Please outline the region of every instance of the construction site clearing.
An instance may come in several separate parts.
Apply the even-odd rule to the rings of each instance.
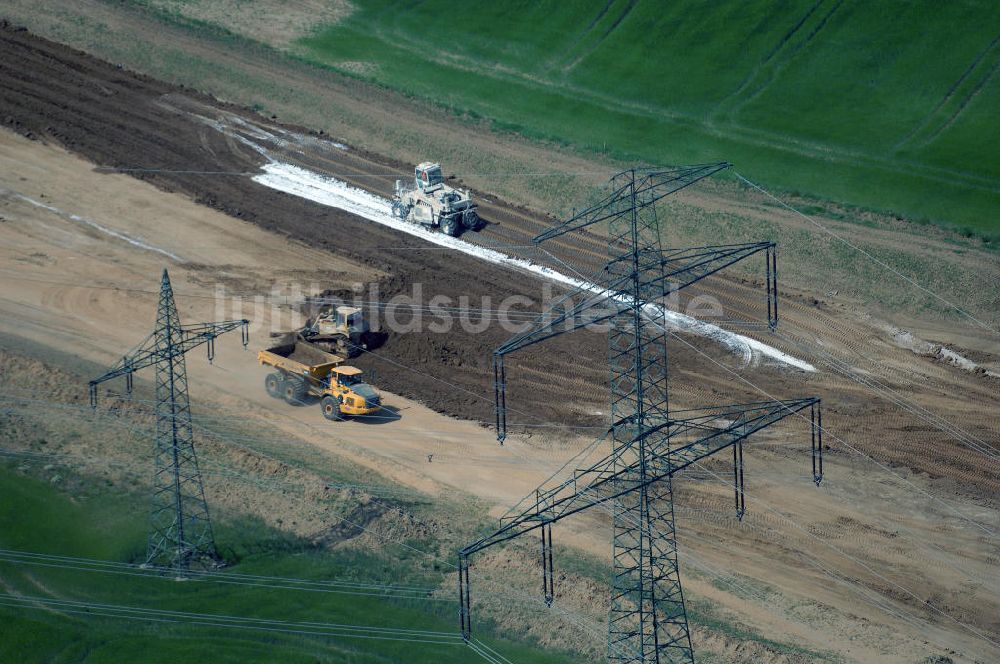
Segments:
[[[597,560],[606,577],[616,553],[607,532],[617,518],[597,502],[579,519],[560,521],[554,547],[549,508],[564,494],[541,491],[550,475],[590,466],[599,477],[636,469],[635,459],[597,465],[615,454],[615,438],[596,442],[618,407],[609,397],[609,333],[582,330],[541,344],[524,343],[498,365],[497,352],[516,336],[494,324],[473,332],[457,324],[444,333],[373,330],[387,302],[421,282],[452,302],[492,302],[514,294],[534,303],[546,286],[562,295],[575,289],[544,274],[571,275],[578,287],[575,303],[608,296],[595,276],[616,264],[605,231],[588,225],[546,240],[546,252],[518,249],[600,207],[588,206],[562,220],[505,202],[497,196],[447,185],[439,162],[407,164],[342,145],[231,104],[145,77],[8,26],[0,34],[3,129],[0,133],[0,384],[11,410],[51,392],[55,405],[86,408],[86,383],[107,367],[156,391],[158,378],[140,372],[135,348],[154,328],[177,349],[163,375],[178,376],[176,362],[197,343],[208,346],[211,361],[189,354],[191,409],[239,421],[241,441],[257,430],[293,449],[309,449],[440,507],[441,517],[352,489],[343,500],[362,505],[313,538],[321,550],[388,545],[372,535],[447,551],[435,594],[454,602],[454,639],[472,649],[453,661],[505,661],[477,646],[473,616],[498,634],[565,655],[565,661],[595,661],[607,656],[609,584],[597,582],[587,567]],[[691,293],[722,301],[733,328],[698,327],[683,320],[666,333],[667,312],[648,341],[669,346],[670,411],[654,397],[659,414],[695,440],[705,425],[732,437],[719,458],[700,448],[670,489],[684,587],[694,616],[676,638],[724,662],[996,662],[1000,637],[997,440],[1000,435],[1000,345],[991,331],[932,322],[916,335],[860,308],[850,297],[797,282],[778,285],[772,245],[746,243],[735,255],[736,240],[711,248],[717,265],[745,259],[758,273],[697,275]],[[257,489],[246,494],[207,475],[201,503],[246,511],[269,527],[303,536],[320,497],[293,502]],[[276,189],[256,179],[278,162],[349,187],[342,208]],[[310,300],[350,302],[355,283],[378,284],[378,299],[314,309],[307,301],[255,308],[249,296],[266,297],[277,281],[320,284]],[[390,218],[467,244],[464,254],[399,231],[350,208],[378,198]],[[543,601],[541,618],[514,610],[485,590],[490,581]],[[490,549],[513,522],[531,532],[530,546]],[[781,402],[782,426],[743,442],[744,432],[777,417],[757,406]],[[95,383],[95,394],[126,412],[124,383]],[[198,547],[184,560],[150,539],[148,556],[184,571]],[[248,473],[278,462],[248,442],[243,467]],[[740,206],[716,191],[693,191],[694,205]],[[803,223],[785,210],[746,204],[747,213]],[[11,435],[2,445],[17,453],[40,453],[37,443]],[[628,304],[636,328],[650,326],[641,296]],[[46,453],[85,454],[85,444],[66,439]],[[225,284],[233,311],[218,316],[217,285]],[[249,352],[221,333],[246,326]],[[495,315],[494,308],[465,305],[479,324]],[[523,315],[529,334],[545,337],[553,330]],[[996,275],[996,265],[970,253],[955,260],[982,261],[983,274]],[[664,373],[635,379],[653,390],[668,379]],[[48,377],[77,376],[80,394]],[[93,442],[123,463],[132,453]],[[232,322],[208,332],[191,321]],[[483,260],[490,250],[524,262]],[[281,473],[319,471],[280,462]],[[207,172],[250,173],[253,177],[205,177]],[[411,304],[397,314],[405,322],[419,310]],[[172,328],[157,311],[187,325]],[[198,417],[188,429],[198,447]],[[140,163],[158,170],[126,173]],[[177,533],[169,517],[160,532]]]

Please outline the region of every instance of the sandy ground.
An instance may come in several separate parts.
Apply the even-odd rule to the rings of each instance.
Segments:
[[[726,613],[775,638],[863,662],[916,662],[929,655],[949,653],[956,662],[994,661],[1000,608],[996,509],[950,485],[901,468],[891,475],[844,453],[830,455],[826,482],[817,489],[808,480],[801,424],[761,440],[748,457],[750,514],[739,524],[729,511],[730,492],[710,472],[728,478],[726,468],[711,466],[679,484],[679,517],[687,587],[693,597],[711,600]],[[209,320],[233,316],[232,305],[216,306],[213,284],[260,284],[255,294],[281,278],[342,285],[376,276],[371,267],[308,247],[128,177],[96,173],[92,165],[57,148],[0,131],[0,332],[32,338],[107,365],[147,334],[153,320],[160,270],[170,268],[183,321]],[[490,432],[474,423],[447,418],[415,402],[387,393],[384,402],[400,416],[374,422],[327,423],[314,406],[297,408],[268,399],[261,387],[266,370],[234,338],[219,340],[214,368],[196,353],[189,362],[195,403],[262,420],[288,434],[290,444],[314,444],[367,466],[401,484],[429,492],[468,492],[500,512],[531,490],[576,449],[576,440],[542,443],[540,434],[498,448]],[[560,541],[607,555],[606,514],[558,527]],[[250,349],[264,346],[273,317],[293,322],[288,307],[262,307]],[[953,367],[930,365],[946,375],[965,376]]]

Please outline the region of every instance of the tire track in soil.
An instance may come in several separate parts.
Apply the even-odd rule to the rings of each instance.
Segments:
[[[973,72],[1000,40],[1000,33],[973,59],[959,77],[948,89],[945,94],[927,115],[892,148],[898,152],[917,135],[931,125],[935,117],[952,99],[962,84]],[[930,137],[920,142],[920,145],[925,145],[942,132],[944,127],[939,127]],[[976,88],[981,88],[989,78],[989,76]],[[961,106],[967,105],[968,99]]]
[[[758,73],[765,78],[747,96],[732,106],[726,114],[731,123],[735,123],[735,119],[741,110],[753,102],[767,90],[777,77],[788,65],[794,59],[803,51],[826,26],[829,21],[843,4],[844,0],[837,0],[833,7],[824,15],[810,33],[800,42],[790,47],[790,52],[785,55],[771,66],[764,68]]]
[[[581,62],[596,51],[621,24],[631,13],[638,3],[638,0],[628,0],[628,3],[624,10],[613,22],[609,27],[594,43],[590,45],[578,56],[570,63],[563,67],[563,71],[567,72],[573,69]]]
[[[709,121],[715,123],[718,116],[728,112],[726,108],[731,100],[738,98],[755,80],[769,64],[774,57],[789,43],[792,38],[803,26],[822,4],[826,0],[817,0],[796,23],[773,47],[736,89],[719,101],[715,109],[710,114]]]
[[[973,90],[961,101],[956,109],[948,119],[925,140],[920,143],[921,146],[928,145],[953,126],[965,110],[982,92],[992,80],[1000,68],[1000,59],[998,59],[991,68],[987,74]]]
[[[334,172],[340,180],[384,196],[391,193],[394,179],[412,177],[411,166],[359,150],[338,150],[307,129],[269,122],[247,110],[216,101],[200,93],[148,79],[3,24],[0,30],[0,122],[22,134],[49,138],[100,165],[110,167],[156,166],[186,170],[256,172],[265,159],[247,149],[236,153],[225,136],[175,108],[210,109],[217,118],[231,115],[286,135],[300,134],[316,144],[291,146],[284,152],[316,172]],[[244,177],[206,177],[188,173],[134,173],[135,177],[301,242],[306,247],[333,252],[387,275],[379,280],[381,300],[407,293],[415,282],[454,299],[466,294],[475,307],[481,298],[520,294],[537,301],[543,284],[538,279],[446,251],[423,251],[425,243],[345,213],[263,187]],[[805,376],[762,365],[749,378],[779,397],[816,393],[826,400],[830,427],[867,453],[938,476],[949,475],[981,495],[995,495],[996,468],[970,467],[964,450],[909,414],[871,399],[865,389],[843,377],[828,374]],[[493,421],[490,352],[510,335],[493,325],[479,335],[459,330],[446,334],[390,334],[384,347],[356,362],[365,369],[377,368],[383,389],[423,402],[447,415],[488,422]],[[511,422],[545,421],[586,425],[603,425],[603,418],[585,414],[607,411],[606,339],[600,334],[580,332],[511,356],[509,366]],[[938,402],[937,412],[967,418],[971,430],[987,436],[995,425],[986,406],[973,411],[962,400],[972,393],[977,406],[988,404],[997,391],[958,370],[946,371],[937,366],[927,385],[907,384],[922,404]],[[761,396],[695,352],[671,354],[674,402],[756,400]],[[807,295],[801,294],[783,299],[782,318],[798,334],[819,339],[839,356],[858,357],[874,330],[806,305]],[[552,219],[480,194],[482,214],[490,223],[481,235],[471,234],[466,239],[481,244],[525,244]],[[696,290],[722,298],[736,317],[759,320],[764,303],[752,283],[714,276]],[[595,233],[581,233],[546,248],[559,258],[598,269],[603,264],[608,243]],[[898,391],[905,367],[928,362],[901,349],[889,353],[883,367],[867,366]],[[685,340],[742,376],[746,372],[712,342],[690,336]],[[523,256],[544,263],[538,253]]]

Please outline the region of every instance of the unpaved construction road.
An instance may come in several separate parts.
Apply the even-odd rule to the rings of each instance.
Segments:
[[[473,305],[519,293],[537,302],[543,285],[537,278],[435,247],[336,209],[280,193],[252,181],[266,159],[238,137],[260,130],[301,139],[269,147],[286,160],[386,196],[394,179],[408,177],[409,168],[377,156],[342,149],[299,128],[281,127],[198,94],[149,80],[23,32],[0,30],[0,122],[36,143],[5,134],[0,233],[4,243],[0,330],[48,342],[105,363],[147,334],[159,266],[172,268],[185,318],[212,317],[215,284],[246,295],[266,295],[274,282],[314,283],[342,293],[355,281],[377,281],[384,300],[424,283],[425,295],[468,296]],[[701,594],[747,614],[747,622],[789,635],[816,648],[841,648],[809,629],[808,600],[836,608],[835,639],[857,642],[841,652],[858,661],[916,661],[922,642],[954,644],[964,654],[955,661],[987,661],[998,652],[962,625],[995,639],[1000,634],[996,528],[1000,380],[931,356],[917,355],[882,325],[819,293],[785,292],[779,335],[741,330],[814,364],[820,371],[804,373],[765,363],[750,367],[712,342],[685,335],[673,345],[674,401],[691,405],[817,394],[825,399],[831,482],[820,490],[782,483],[804,458],[787,459],[788,442],[801,448],[803,425],[789,427],[795,438],[774,435],[752,460],[751,484],[765,504],[740,533],[747,550],[738,562],[721,539],[739,526],[721,515],[730,496],[723,491],[692,491],[685,509],[713,516],[691,526],[690,546],[706,559],[771,584],[802,603],[799,622],[772,608],[743,606],[703,581],[692,582]],[[491,421],[490,351],[509,335],[491,325],[483,332],[390,334],[384,346],[358,363],[376,369],[401,419],[378,424],[354,423],[317,443],[359,459],[396,481],[433,491],[450,485],[503,505],[524,494],[570,451],[568,434],[557,443],[515,439],[511,451],[499,450],[475,420]],[[567,340],[523,353],[510,369],[512,418],[525,423],[600,424],[606,405],[605,339],[600,334],[580,333]],[[278,408],[291,437],[297,417],[318,428],[326,425],[316,409],[296,411],[263,397],[263,369],[220,342],[220,373],[206,379],[224,406],[259,413]],[[493,201],[482,205],[488,228],[468,240],[490,245],[523,245],[548,219]],[[719,278],[700,289],[721,299],[732,318],[758,318],[764,303],[752,284]],[[917,615],[916,623],[883,614],[803,561],[804,555],[892,599],[897,608]],[[607,249],[596,236],[585,236],[551,251],[594,267]],[[116,169],[155,169],[105,176],[42,141],[57,144],[100,166]],[[996,362],[996,341],[986,336],[974,355],[980,363]],[[173,192],[224,213],[174,202]],[[785,510],[809,532],[781,526]],[[849,564],[815,538],[852,554]],[[260,328],[253,342],[266,344],[266,328]],[[431,410],[471,420],[463,422],[441,417]],[[798,566],[803,579],[785,578]],[[271,325],[271,311],[258,322]]]

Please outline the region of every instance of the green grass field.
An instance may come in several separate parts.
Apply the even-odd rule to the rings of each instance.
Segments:
[[[659,165],[730,159],[740,172],[773,188],[992,232],[999,229],[1000,175],[1000,125],[994,118],[1000,103],[1000,7],[988,1],[955,3],[810,0],[732,3],[625,1],[602,3],[531,2],[501,3],[403,2],[376,0],[362,3],[343,21],[298,41],[306,58],[493,122],[495,127]]]
[[[183,617],[171,622],[99,616],[93,608],[81,613],[55,608],[6,606],[0,598],[0,621],[4,625],[0,642],[0,662],[174,662],[202,660],[208,653],[216,662],[349,662],[357,664],[475,662],[479,656],[460,644],[431,644],[389,640],[318,636],[249,629],[192,625]],[[378,626],[440,632],[455,632],[454,602],[398,599],[221,584],[208,581],[178,581],[0,561],[0,593],[100,604],[288,621]],[[144,496],[93,487],[70,496],[49,484],[0,464],[0,549],[127,562],[141,561],[145,538]],[[381,554],[352,551],[328,552],[266,527],[248,518],[230,515],[217,519],[217,539],[233,573],[432,587],[442,582],[442,574],[430,574],[389,545]],[[479,636],[514,660],[556,664],[570,660],[519,644],[489,639],[480,631]]]

